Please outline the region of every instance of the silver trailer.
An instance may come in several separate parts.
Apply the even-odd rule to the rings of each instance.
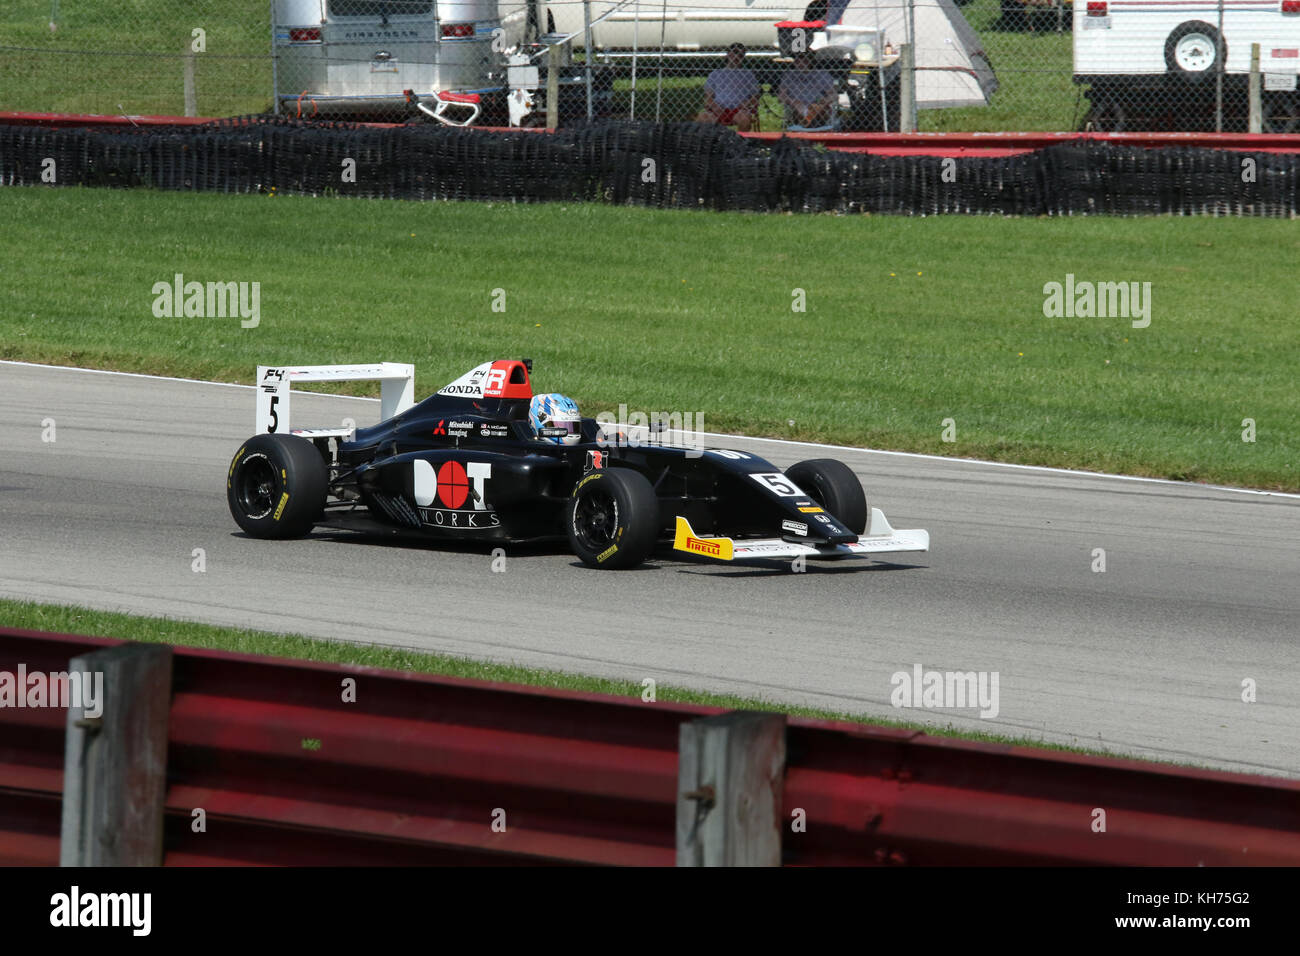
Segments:
[[[523,42],[529,21],[527,0],[272,0],[275,111],[296,116],[371,116],[408,110],[411,105],[404,90],[433,103],[441,121],[463,126],[479,116],[475,95],[500,95],[506,86],[507,56]]]

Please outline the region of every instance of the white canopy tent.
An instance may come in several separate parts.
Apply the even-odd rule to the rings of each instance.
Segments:
[[[915,52],[917,109],[925,109],[987,105],[988,99],[999,86],[979,37],[952,0],[849,0],[841,18],[829,22],[884,30],[885,39],[894,46],[911,40]],[[842,3],[831,2],[831,17]]]

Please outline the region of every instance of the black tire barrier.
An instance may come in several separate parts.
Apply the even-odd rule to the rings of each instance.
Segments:
[[[56,129],[0,125],[0,185],[42,185],[48,159],[54,159],[55,185],[427,200],[474,200],[516,202],[596,202],[665,208],[794,212],[1003,215],[1132,215],[1139,214],[1295,216],[1300,178],[1300,155],[1177,147],[1141,148],[1079,140],[1009,157],[880,156],[833,151],[798,140],[757,141],[713,125],[602,121],[544,133],[452,128],[420,124],[384,128],[253,115],[200,126]],[[355,181],[343,174],[353,165]]]

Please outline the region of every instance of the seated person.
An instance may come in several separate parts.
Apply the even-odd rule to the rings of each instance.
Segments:
[[[697,122],[727,125],[734,124],[740,132],[751,130],[762,89],[751,70],[743,68],[747,48],[741,43],[733,43],[727,49],[726,66],[710,73],[705,83],[705,108],[697,117]]]
[[[785,73],[780,84],[778,97],[787,109],[787,128],[817,128],[831,125],[837,96],[834,80],[826,70],[812,70],[810,55],[806,52],[793,53],[794,67]]]

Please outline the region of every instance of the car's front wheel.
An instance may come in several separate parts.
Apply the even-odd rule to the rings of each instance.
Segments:
[[[296,436],[272,434],[260,434],[246,441],[233,458],[228,473],[227,489],[229,509],[237,524],[254,538],[298,538],[309,533],[322,512],[328,492],[328,468],[321,454],[310,441]]]
[[[654,548],[659,528],[659,503],[653,487],[641,473],[624,468],[595,470],[577,482],[565,511],[567,536],[573,552],[587,565],[598,568],[621,569],[634,567],[642,563]]]
[[[800,462],[785,470],[785,474],[818,504],[857,535],[866,532],[869,511],[864,490],[855,473],[844,463],[831,459],[816,459]]]

